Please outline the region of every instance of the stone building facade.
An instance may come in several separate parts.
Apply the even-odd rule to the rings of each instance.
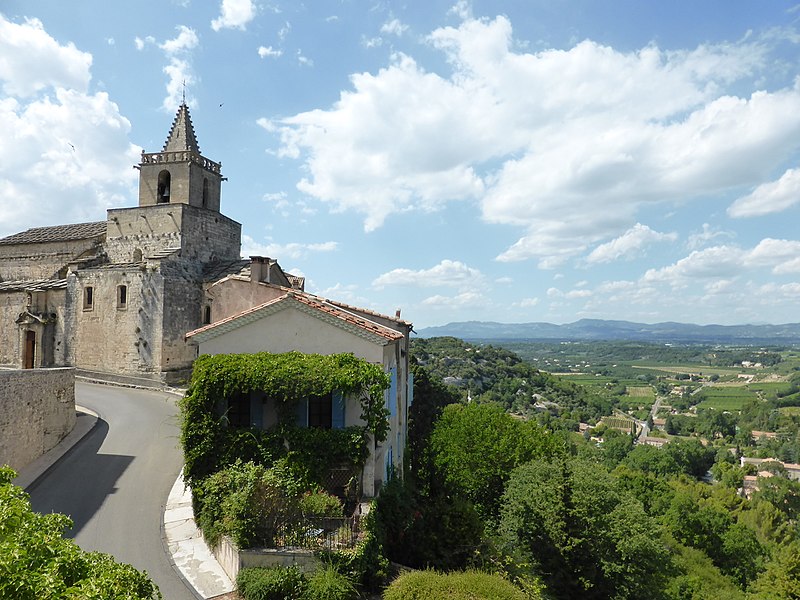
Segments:
[[[212,297],[206,293],[215,281],[232,274],[247,273],[251,263],[240,258],[241,225],[221,213],[222,165],[201,155],[187,105],[183,104],[178,110],[161,152],[141,153],[138,207],[109,209],[106,221],[35,228],[0,239],[0,366],[22,368],[73,366],[84,371],[127,375],[169,382],[186,378],[197,351],[185,341],[185,333],[212,321]],[[254,264],[256,272],[290,287],[302,288],[302,279],[286,275],[274,260],[258,258]]]

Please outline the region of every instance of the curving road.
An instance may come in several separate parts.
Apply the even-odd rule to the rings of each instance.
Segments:
[[[75,527],[65,535],[74,539],[82,549],[110,553],[118,560],[145,571],[158,585],[164,598],[171,600],[194,600],[198,598],[185,584],[173,568],[162,541],[163,505],[182,465],[182,455],[179,443],[178,411],[175,396],[165,393],[80,383],[75,383],[76,403],[91,409],[101,415],[97,425],[28,490],[34,510],[45,513],[60,512],[71,516]]]

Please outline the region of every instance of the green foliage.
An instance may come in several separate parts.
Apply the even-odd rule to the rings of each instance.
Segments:
[[[193,489],[197,522],[209,543],[215,545],[222,535],[229,535],[240,548],[247,548],[256,545],[273,546],[279,515],[297,508],[298,498],[289,492],[290,483],[282,479],[277,472],[256,464],[240,462],[218,472],[205,479]]]
[[[360,440],[351,440],[362,456],[367,432],[378,442],[385,440],[388,430],[388,412],[384,406],[383,393],[390,385],[389,377],[379,365],[369,363],[350,354],[320,355],[290,352],[281,354],[260,353],[256,354],[201,356],[195,362],[189,390],[181,402],[182,420],[181,437],[186,465],[184,471],[185,480],[193,487],[195,483],[238,458],[245,460],[256,459],[268,463],[281,444],[275,436],[258,437],[254,431],[231,430],[226,425],[226,420],[221,418],[222,410],[227,399],[256,392],[264,394],[274,402],[284,423],[290,420],[296,404],[307,397],[328,395],[336,391],[361,398],[362,418],[366,425],[361,430]],[[251,435],[252,439],[239,448],[233,440],[243,440]],[[290,428],[277,434],[282,438]],[[327,438],[321,434],[306,434]],[[352,430],[348,435],[354,438]]]
[[[440,379],[447,377],[455,378],[462,397],[466,398],[467,390],[476,402],[495,402],[507,409],[519,413],[529,413],[539,398],[553,403],[555,412],[570,413],[569,418],[576,428],[579,420],[596,422],[600,417],[611,413],[612,402],[605,393],[555,377],[525,362],[515,353],[505,349],[483,344],[471,344],[452,337],[435,338],[414,338],[411,347],[412,355],[434,376]]]
[[[308,582],[306,576],[296,567],[286,567],[264,568],[257,567],[241,569],[238,574],[236,583],[238,591],[244,600],[304,600]]]
[[[394,562],[414,568],[434,568],[444,570],[462,569],[470,565],[482,543],[484,525],[474,507],[470,502],[458,496],[449,496],[442,494],[418,496],[408,483],[400,480],[392,480],[382,491],[375,503],[375,516],[377,525],[387,557]]]
[[[343,517],[343,507],[341,501],[337,497],[320,490],[306,492],[298,501],[298,508],[303,515],[315,517]]]
[[[669,581],[665,587],[666,597],[672,600],[744,600],[745,596],[728,578],[724,576],[703,551],[685,546],[668,537],[668,544],[672,551],[672,562],[678,572]]]
[[[307,600],[351,600],[357,597],[357,591],[353,584],[347,577],[340,573],[332,565],[328,565],[316,571],[309,577],[304,597]]]
[[[381,589],[385,584],[388,578],[389,561],[385,558],[382,543],[382,537],[378,532],[379,528],[375,516],[374,500],[370,510],[362,522],[363,536],[355,548],[327,551],[319,555],[340,573],[344,574],[350,581],[355,582],[365,590],[371,592]]]
[[[513,473],[503,500],[499,533],[502,546],[508,553],[532,565],[532,574],[539,574],[547,585],[548,591],[558,598],[614,599],[656,597],[665,576],[668,554],[661,542],[651,534],[658,529],[636,500],[617,489],[615,479],[598,464],[578,459],[551,461],[534,461],[518,468]]]
[[[795,541],[780,548],[776,553],[775,560],[768,565],[766,569],[753,585],[751,589],[752,594],[748,598],[763,600],[795,600],[800,598],[800,542]]]
[[[17,474],[8,467],[0,467],[0,598],[19,600],[60,600],[64,598],[83,598],[95,600],[151,600],[162,597],[157,587],[147,576],[129,565],[118,563],[110,555],[94,552],[84,552],[71,540],[63,538],[64,530],[73,524],[68,517],[58,514],[41,515],[32,511],[28,496],[22,489],[10,483]]]
[[[394,580],[384,593],[383,600],[429,600],[433,598],[451,600],[533,600],[539,596],[529,596],[500,576],[474,571],[443,574],[432,571],[417,571],[404,574]]]
[[[498,405],[483,404],[447,405],[436,424],[431,439],[434,462],[448,484],[472,502],[484,517],[491,517],[497,514],[506,481],[515,467],[535,458],[550,458],[565,452],[563,443],[534,423],[514,419]]]
[[[432,375],[428,370],[417,363],[413,356],[410,367],[413,377],[413,404],[409,409],[407,447],[405,455],[407,460],[406,477],[411,477],[419,487],[424,488],[430,485],[435,485],[435,476],[429,444],[431,434],[435,423],[445,406],[459,402],[460,394],[456,388],[446,385],[438,378]]]

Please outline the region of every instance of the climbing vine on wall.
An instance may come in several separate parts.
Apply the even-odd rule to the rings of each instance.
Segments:
[[[390,379],[380,365],[369,363],[350,354],[319,355],[291,352],[278,354],[267,353],[202,356],[195,361],[190,387],[181,402],[182,420],[181,436],[186,464],[184,475],[188,482],[206,477],[220,466],[220,457],[233,454],[245,460],[248,452],[263,454],[270,451],[255,435],[251,436],[258,447],[249,450],[242,445],[237,448],[229,448],[233,436],[241,439],[241,430],[237,433],[226,426],[221,416],[227,399],[254,392],[262,393],[276,403],[278,414],[284,417],[294,414],[298,403],[306,398],[331,394],[336,391],[360,398],[364,426],[361,430],[363,434],[371,433],[376,443],[385,440],[389,428],[388,413],[384,405],[383,394],[390,384]]]

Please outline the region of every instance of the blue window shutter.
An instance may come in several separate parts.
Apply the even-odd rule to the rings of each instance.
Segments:
[[[296,424],[301,427],[308,427],[308,399],[303,399],[298,402],[296,409]]]
[[[252,427],[263,428],[263,414],[264,410],[262,401],[259,395],[255,393],[250,393],[250,423]]]
[[[413,403],[414,379],[414,375],[411,371],[408,375],[408,383],[407,388],[408,400],[407,405],[409,409]]]
[[[334,391],[332,397],[332,429],[341,429],[345,427],[345,398],[341,391]]]

